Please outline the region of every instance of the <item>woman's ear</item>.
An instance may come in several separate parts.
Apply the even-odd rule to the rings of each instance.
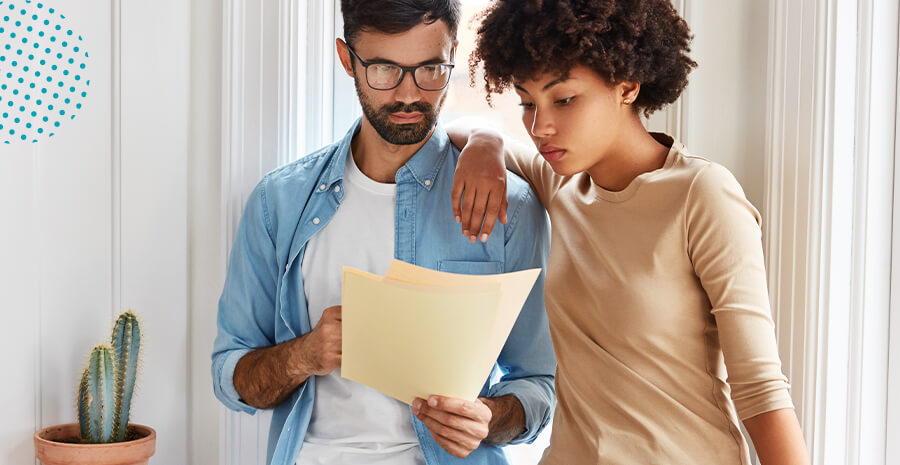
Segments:
[[[630,105],[636,101],[640,91],[640,83],[627,81],[619,82],[616,87],[619,100],[619,103],[625,105]]]
[[[355,77],[353,68],[352,61],[347,43],[341,38],[336,38],[336,50],[342,65],[346,73],[351,77]]]

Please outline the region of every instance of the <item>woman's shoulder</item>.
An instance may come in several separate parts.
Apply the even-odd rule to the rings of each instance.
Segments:
[[[747,198],[742,186],[732,172],[724,166],[707,158],[691,154],[686,151],[679,155],[676,171],[680,172],[680,179],[685,190],[684,205],[683,210],[689,219],[709,218],[723,221],[727,218],[737,215],[741,217],[752,218],[755,223],[759,224],[760,216],[758,211]]]
[[[683,183],[688,190],[689,197],[712,195],[726,191],[739,191],[743,197],[743,191],[737,179],[728,168],[706,157],[694,154],[687,150],[683,145],[676,141],[673,146],[672,161],[670,165],[670,176],[679,182]]]
[[[669,187],[663,190],[670,193],[678,192],[677,197],[683,200],[683,211],[690,216],[721,213],[725,210],[749,210],[754,216],[758,215],[756,208],[750,203],[740,183],[732,172],[724,166],[704,156],[694,154],[677,141],[672,142],[671,160],[667,161],[667,168],[662,170],[665,174],[657,180]]]

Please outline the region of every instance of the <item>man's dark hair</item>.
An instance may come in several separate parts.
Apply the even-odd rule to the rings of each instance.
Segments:
[[[470,58],[470,75],[473,79],[479,62],[485,66],[485,87],[490,102],[490,93],[500,93],[515,81],[532,79],[546,73],[564,76],[576,66],[584,64],[612,84],[624,81],[638,82],[642,87],[633,108],[649,114],[676,100],[687,84],[687,76],[696,65],[689,57],[691,34],[687,24],[679,15],[669,0],[497,0],[483,13],[475,50]]]
[[[390,34],[395,34],[405,32],[424,22],[428,24],[442,20],[448,25],[451,37],[455,38],[460,17],[460,5],[459,0],[341,0],[341,7],[344,24],[344,38],[351,46],[358,33],[365,31],[373,31]]]

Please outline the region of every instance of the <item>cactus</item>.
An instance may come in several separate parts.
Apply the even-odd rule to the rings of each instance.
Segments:
[[[93,349],[90,357],[90,361],[82,376],[79,392],[79,419],[82,438],[92,443],[104,443],[111,442],[113,431],[115,400],[114,395],[115,384],[114,377],[114,359],[112,347],[100,345]]]
[[[88,366],[83,372],[78,398],[78,413],[82,439],[90,443],[104,443],[125,441],[132,397],[134,392],[140,349],[141,337],[139,323],[133,312],[128,311],[118,317],[111,336],[111,345],[100,344],[93,349]]]
[[[141,341],[139,324],[134,313],[129,311],[119,316],[114,327],[112,335],[112,346],[115,352],[116,382],[115,393],[116,397],[114,431],[116,442],[124,441],[129,418],[131,401],[134,390],[138,366],[138,359]]]

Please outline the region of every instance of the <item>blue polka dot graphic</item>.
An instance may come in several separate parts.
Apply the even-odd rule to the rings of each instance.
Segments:
[[[89,79],[85,76],[89,54],[84,48],[83,39],[67,25],[66,17],[46,3],[33,0],[1,0],[0,5],[0,143],[35,143],[44,138],[52,137],[66,121],[74,119],[83,106],[88,93]]]

